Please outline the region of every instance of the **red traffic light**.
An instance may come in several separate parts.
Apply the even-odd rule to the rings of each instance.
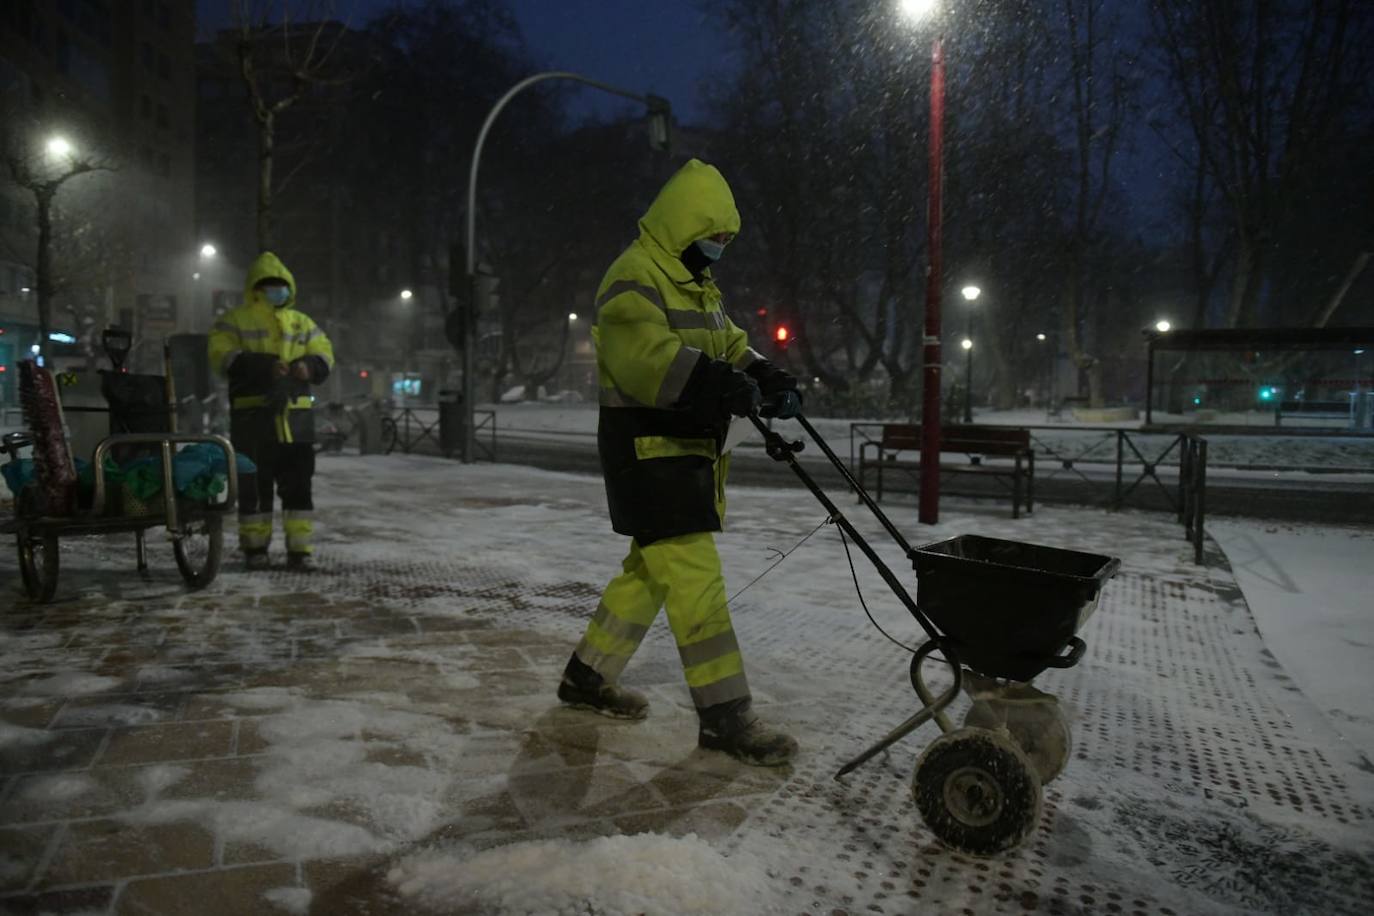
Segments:
[[[370,374],[369,371],[364,369],[359,371],[359,377],[365,379],[369,378]]]
[[[774,336],[775,341],[781,344],[786,343],[791,337],[789,328],[785,325],[780,325],[775,329]]]

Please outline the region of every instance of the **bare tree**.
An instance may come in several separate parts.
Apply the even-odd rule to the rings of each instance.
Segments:
[[[1374,74],[1374,58],[1366,51],[1374,37],[1374,17],[1363,0],[1318,0],[1300,5],[1257,0],[1150,0],[1153,40],[1170,92],[1177,104],[1206,180],[1218,189],[1229,221],[1233,252],[1231,279],[1223,317],[1225,326],[1239,326],[1255,319],[1260,298],[1278,264],[1277,245],[1320,168],[1332,139],[1341,135],[1355,99]],[[1312,310],[1318,323],[1327,319],[1342,295],[1340,286],[1324,306]],[[1350,281],[1364,268],[1357,254]]]
[[[34,261],[34,285],[39,323],[39,339],[40,355],[47,356],[52,321],[52,303],[58,288],[57,277],[53,262],[54,232],[54,203],[60,189],[70,180],[84,174],[112,170],[110,166],[90,156],[80,155],[51,146],[46,155],[25,152],[19,149],[9,148],[3,152],[5,165],[12,182],[32,195],[36,208],[36,237]]]
[[[347,32],[347,26],[330,19],[330,4],[298,3],[294,17],[291,0],[280,0],[280,4],[266,0],[231,0],[238,35],[235,47],[241,77],[246,87],[258,135],[257,240],[260,251],[274,248],[274,194],[291,177],[274,178],[278,118],[313,89],[347,82],[333,72],[333,58]],[[308,160],[303,159],[297,167],[302,167]]]
[[[1102,237],[1103,208],[1113,190],[1112,169],[1119,152],[1132,99],[1132,87],[1127,78],[1122,52],[1111,44],[1114,22],[1104,18],[1105,0],[1062,0],[1062,23],[1068,54],[1068,89],[1074,158],[1072,198],[1073,216],[1068,253],[1066,304],[1063,316],[1063,338],[1070,357],[1088,382],[1090,403],[1098,407],[1103,399],[1101,360],[1086,337],[1095,300],[1090,291],[1092,263]]]

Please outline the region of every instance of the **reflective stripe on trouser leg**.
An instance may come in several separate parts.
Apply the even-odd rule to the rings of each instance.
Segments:
[[[287,550],[292,553],[311,553],[313,549],[312,541],[313,535],[313,512],[304,510],[283,510],[283,527],[285,534]]]
[[[639,545],[632,541],[630,551],[622,565],[622,574],[612,579],[604,591],[598,608],[575,652],[578,658],[608,682],[616,682],[663,604],[665,589],[649,577]]]
[[[719,557],[711,533],[703,532],[665,539],[643,548],[644,561],[651,579],[666,588],[665,604],[670,625],[675,635],[687,682],[695,704],[699,709],[750,696],[740,651],[734,636]]]
[[[238,517],[238,533],[240,547],[244,550],[266,550],[270,544],[272,533],[272,513],[240,513]]]

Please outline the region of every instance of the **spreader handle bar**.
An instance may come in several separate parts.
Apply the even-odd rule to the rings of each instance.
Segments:
[[[797,460],[794,453],[801,447],[800,443],[789,444],[777,433],[767,427],[757,415],[750,415],[750,419],[764,436],[767,453],[776,460],[786,461],[798,477],[828,512],[831,518],[848,535],[871,562],[889,587],[926,632],[931,641],[939,640],[942,636],[920,609],[901,582],[841,511],[825,493]],[[853,482],[844,466],[804,418],[797,416],[807,430],[817,441],[834,464]],[[912,549],[869,499],[868,505],[872,508],[909,556]],[[859,492],[866,498],[867,494],[860,488]]]
[[[807,433],[818,446],[883,526],[908,557],[912,554],[912,547],[851,472],[804,416],[797,414],[796,419]]]

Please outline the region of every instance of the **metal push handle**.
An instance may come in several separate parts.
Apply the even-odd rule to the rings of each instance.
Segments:
[[[892,591],[926,632],[930,640],[938,641],[942,636],[922,611],[901,582],[852,524],[796,459],[795,455],[804,445],[800,442],[788,443],[753,413],[748,417],[764,437],[767,452],[774,460],[785,461],[827,511],[831,519],[850,537],[869,560]],[[886,516],[875,504],[823,439],[802,415],[795,417],[833,464],[857,491],[866,504],[902,548],[909,557],[913,549]]]

